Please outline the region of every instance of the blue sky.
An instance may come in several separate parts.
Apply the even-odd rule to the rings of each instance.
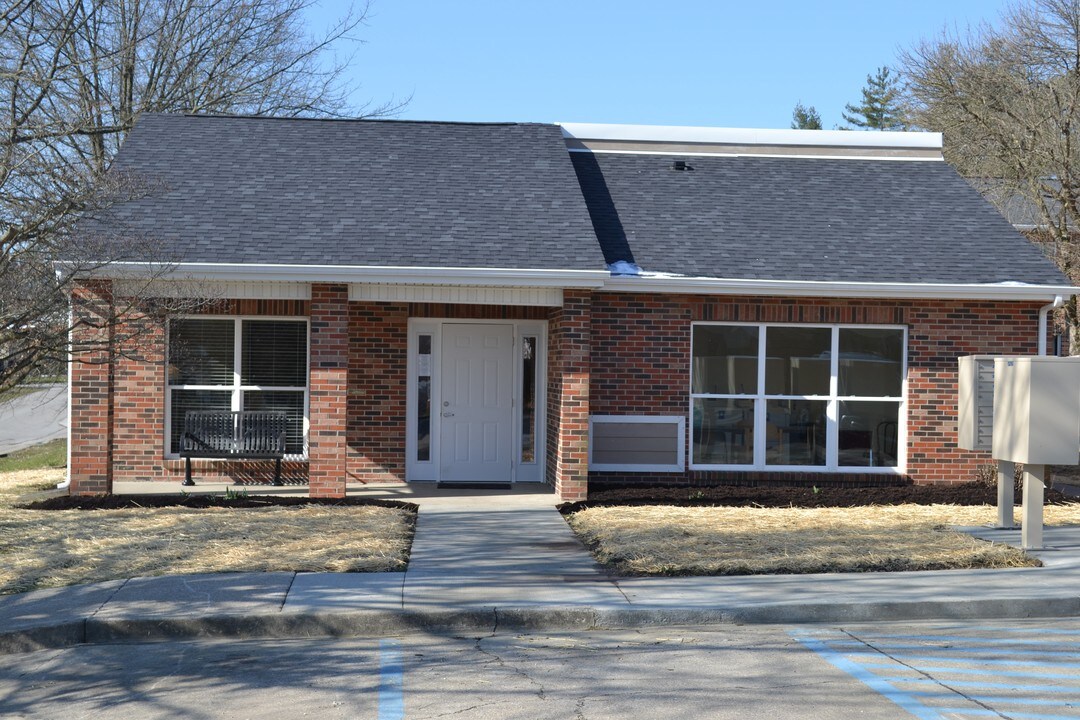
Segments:
[[[357,103],[413,96],[400,118],[478,121],[600,122],[747,127],[787,127],[796,101],[816,106],[827,129],[842,123],[843,104],[857,100],[868,73],[895,60],[897,49],[939,34],[944,27],[961,28],[998,18],[1005,0],[917,0],[881,2],[674,0],[647,2],[635,0],[376,0],[352,68]],[[311,19],[315,28],[337,12],[337,2],[326,1]]]

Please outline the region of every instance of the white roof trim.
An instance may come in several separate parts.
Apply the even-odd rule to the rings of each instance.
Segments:
[[[582,140],[600,140],[675,143],[707,143],[741,145],[772,145],[834,147],[892,148],[942,150],[943,133],[931,132],[860,131],[727,128],[695,126],[670,126],[581,123],[556,123],[561,126],[564,137]]]
[[[900,283],[771,280],[695,277],[648,272],[636,277],[613,276],[606,270],[533,270],[521,269],[271,265],[208,263],[184,263],[173,265],[138,263],[112,263],[96,270],[93,276],[120,280],[154,275],[156,280],[285,283],[359,283],[517,288],[591,289],[618,292],[647,292],[677,294],[875,298],[917,298],[995,300],[1052,300],[1058,295],[1065,297],[1080,295],[1080,288],[1066,285],[1035,285],[1011,282],[987,284]]]
[[[1052,300],[1056,295],[1069,296],[1080,294],[1080,287],[1031,285],[1022,283],[966,284],[925,283],[886,283],[818,281],[757,280],[670,276],[644,276],[637,277],[610,277],[604,287],[606,291],[769,296],[785,296],[859,298],[1004,300]]]
[[[914,162],[944,162],[944,157],[905,156],[901,155],[891,156],[885,155],[863,156],[819,154],[797,154],[774,152],[763,150],[747,153],[739,151],[726,152],[721,149],[709,152],[690,152],[666,150],[635,150],[576,148],[568,148],[569,153],[607,154],[630,155],[673,155],[679,157],[759,157],[789,159],[836,160],[864,160]]]
[[[609,275],[608,270],[540,270],[505,268],[460,268],[249,264],[213,263],[154,263],[114,262],[93,270],[91,276],[120,279],[155,275],[161,279],[188,280],[291,282],[424,284],[516,287],[601,288]],[[58,262],[61,267],[72,267],[72,263]]]

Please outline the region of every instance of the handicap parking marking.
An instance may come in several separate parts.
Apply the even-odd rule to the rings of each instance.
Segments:
[[[378,691],[378,720],[404,720],[403,676],[403,669],[400,642],[392,638],[380,640],[379,651],[380,673]]]
[[[1075,641],[1062,639],[1070,635],[1080,636],[1080,632],[1064,630],[1037,632],[1038,628],[970,627],[952,625],[943,627],[940,635],[930,626],[925,633],[890,633],[856,630],[802,628],[789,631],[794,640],[914,716],[923,720],[993,717],[1038,720],[1080,719],[1080,658]],[[1028,637],[1017,637],[1018,632],[1026,632]]]

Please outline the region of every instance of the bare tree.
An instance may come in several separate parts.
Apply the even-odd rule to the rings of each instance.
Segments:
[[[350,87],[344,79],[350,57],[336,52],[356,45],[353,34],[365,21],[367,5],[354,6],[319,36],[306,33],[305,16],[314,0],[0,0],[0,85],[0,394],[43,369],[62,367],[72,323],[67,306],[74,280],[121,260],[149,260],[165,267],[172,259],[161,255],[154,241],[109,222],[109,207],[162,190],[156,179],[109,172],[112,159],[139,116],[147,112],[225,113],[288,116],[369,116],[391,113],[401,105],[349,107]],[[73,316],[75,324],[95,324],[112,343],[119,328],[140,325],[121,321],[156,304],[132,300]]]
[[[924,40],[901,54],[911,111],[918,126],[945,133],[945,158],[967,177],[993,179],[996,191],[990,198],[1005,202],[1022,194],[1037,208],[1041,220],[1030,234],[1073,281],[1079,280],[1080,182],[1080,3],[1076,0],[1033,0],[1009,8],[996,26],[985,25],[961,35],[947,32],[932,40]],[[1066,305],[1067,322],[1075,329],[1079,323],[1075,298]]]

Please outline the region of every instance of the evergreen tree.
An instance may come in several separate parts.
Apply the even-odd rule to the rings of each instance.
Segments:
[[[813,106],[806,107],[799,101],[794,108],[792,116],[791,129],[818,130],[822,129],[821,119],[819,114]]]
[[[875,75],[867,75],[867,85],[862,89],[862,102],[858,105],[846,104],[843,116],[845,121],[856,128],[879,130],[905,130],[907,125],[900,99],[900,89],[896,78],[892,76],[888,67],[880,67]]]

